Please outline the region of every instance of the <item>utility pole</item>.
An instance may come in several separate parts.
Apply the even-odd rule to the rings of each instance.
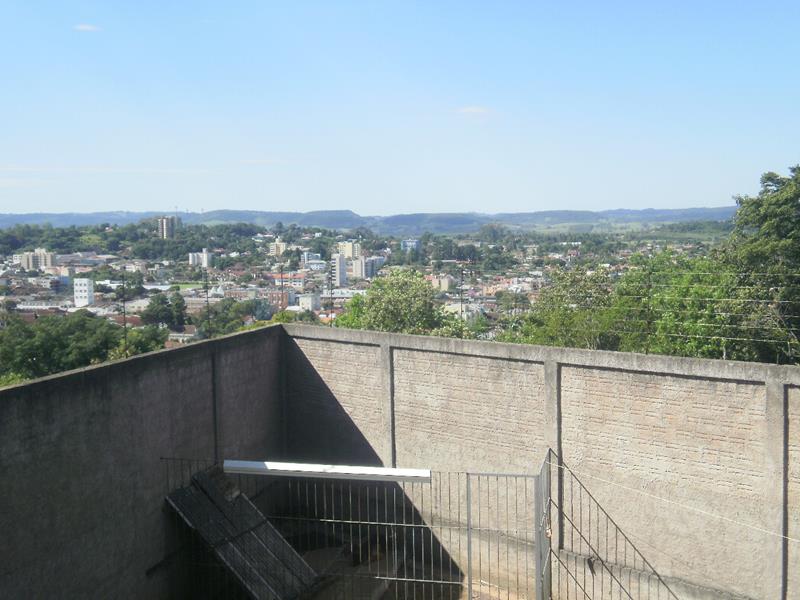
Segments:
[[[463,323],[463,296],[464,274],[465,271],[463,265],[462,266],[460,272],[459,298],[460,309],[459,312],[460,319],[461,319]]]
[[[122,293],[123,321],[123,341],[124,355],[127,359],[128,355],[128,337],[127,324],[126,301],[126,288],[125,271],[123,267],[122,276],[122,287],[121,285]]]
[[[282,262],[279,266],[280,278],[280,291],[281,293],[280,298],[280,302],[284,304],[284,288],[283,273],[284,267]],[[286,301],[284,306],[282,310],[288,307],[288,301]]]
[[[331,260],[328,275],[329,297],[329,326],[332,327],[333,321],[333,285],[332,287],[333,279],[333,270],[334,266],[333,260]]]
[[[209,337],[211,337],[210,318],[209,286],[208,279],[208,273],[207,269],[203,269],[204,277],[204,285],[206,305],[206,332]]]

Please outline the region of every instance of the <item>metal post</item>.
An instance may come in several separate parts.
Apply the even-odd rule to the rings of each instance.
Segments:
[[[212,337],[211,333],[210,316],[209,290],[208,273],[207,268],[205,268],[203,272],[204,272],[204,289],[205,293],[206,315],[206,335],[210,338]]]
[[[534,523],[535,527],[534,552],[535,552],[535,569],[534,573],[535,579],[536,600],[544,600],[547,598],[544,594],[543,568],[542,553],[544,541],[542,522],[543,510],[542,486],[539,474],[533,478],[534,483],[535,515]]]
[[[285,300],[284,295],[284,288],[283,271],[284,267],[282,262],[279,267],[280,275],[280,303],[283,304]],[[288,301],[286,301],[285,306],[281,307],[281,310],[285,310],[288,306]]]
[[[472,599],[472,535],[471,502],[471,487],[470,474],[466,472],[466,508],[467,530],[467,598]]]
[[[126,303],[126,290],[125,269],[123,266],[122,275],[122,287],[121,285],[122,293],[123,321],[123,335],[124,355],[127,359],[128,355],[128,352],[127,318]]]

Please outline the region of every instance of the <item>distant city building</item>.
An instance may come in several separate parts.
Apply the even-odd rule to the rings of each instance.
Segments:
[[[203,248],[201,252],[189,253],[188,257],[189,265],[192,266],[197,266],[208,269],[211,265],[211,255],[208,251],[207,248]]]
[[[331,261],[332,281],[334,287],[345,287],[347,284],[347,262],[345,256],[339,253],[332,255]]]
[[[452,275],[447,274],[442,276],[431,276],[427,277],[435,290],[443,292],[447,292],[456,287],[456,280]]]
[[[385,261],[384,257],[370,257],[368,258],[363,256],[353,260],[353,277],[361,279],[369,279],[374,277],[379,269]],[[382,259],[379,261],[376,259]]]
[[[382,268],[386,261],[386,257],[385,256],[381,256],[377,255],[379,256],[372,256],[368,259],[372,260],[375,266],[375,270],[376,272]]]
[[[287,248],[287,244],[279,239],[275,242],[269,244],[269,255],[271,256],[280,257],[285,252]]]
[[[312,271],[325,271],[328,267],[329,263],[327,261],[319,260],[310,260],[305,263],[306,268]]]
[[[46,268],[53,267],[55,263],[55,253],[49,252],[43,248],[38,248],[31,252],[25,252],[19,255],[15,255],[14,259],[19,258],[19,264],[27,271],[42,270]]]
[[[261,288],[250,287],[246,288],[237,288],[224,290],[222,295],[226,298],[230,298],[239,301],[245,301],[257,299],[263,299],[279,310],[283,310],[295,302],[296,294],[294,288]]]
[[[304,265],[311,261],[321,261],[321,254],[317,253],[307,252],[303,252],[301,255],[301,261]]]
[[[158,236],[162,239],[174,239],[178,223],[177,217],[173,216],[166,216],[158,218]]]
[[[74,296],[74,305],[77,307],[82,307],[89,306],[94,304],[94,283],[92,279],[84,278],[77,278],[73,280]]]
[[[315,311],[320,310],[321,306],[321,301],[319,293],[311,293],[307,294],[302,294],[298,296],[299,302],[299,306],[301,310],[310,311]]]
[[[57,290],[61,284],[61,280],[57,277],[49,276],[44,276],[40,277],[34,277],[27,280],[28,284],[34,287],[43,288],[49,290]]]
[[[350,259],[352,260],[360,257],[361,253],[361,249],[360,242],[351,241],[339,242],[338,247],[339,254],[343,254],[346,259]]]
[[[127,272],[134,273],[138,272],[143,274],[147,274],[147,265],[146,261],[136,260],[124,264],[124,270]]]
[[[352,265],[352,269],[353,277],[357,279],[363,279],[367,277],[365,273],[366,271],[366,257],[359,257],[358,259],[354,259]]]
[[[284,288],[283,290],[279,289],[269,289],[262,292],[262,297],[265,297],[268,302],[278,310],[284,310],[295,302],[295,290],[292,288]]]
[[[401,241],[401,251],[408,252],[413,251],[419,251],[421,247],[421,242],[417,239],[409,239]]]

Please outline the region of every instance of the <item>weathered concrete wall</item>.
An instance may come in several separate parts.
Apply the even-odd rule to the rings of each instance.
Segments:
[[[326,391],[325,404],[342,407],[336,421],[353,424],[362,432],[360,453],[368,446],[382,464],[450,471],[472,470],[533,473],[548,447],[557,450],[661,574],[687,582],[679,588],[690,598],[800,598],[800,547],[790,539],[800,535],[800,368],[768,365],[488,343],[289,325],[287,376],[292,394],[288,409],[295,447],[307,447],[318,460],[349,458],[336,437],[324,438],[325,423],[317,422],[308,437],[295,427],[319,399],[307,385],[310,368],[317,386]],[[363,348],[355,365],[347,365],[349,346]]]
[[[158,565],[171,553],[168,518],[163,501],[167,484],[161,457],[210,458],[231,456],[259,458],[281,450],[283,439],[280,369],[282,330],[274,327],[68,373],[0,391],[0,519],[0,596],[11,598],[89,597],[94,598],[167,598],[166,569]]]
[[[380,345],[365,343],[341,343],[318,340],[297,339],[287,342],[287,361],[290,366],[286,386],[288,410],[287,415],[288,446],[287,456],[299,461],[335,463],[347,459],[357,459],[363,464],[385,464],[391,461],[389,407],[383,402],[386,373],[380,366]],[[308,443],[318,439],[321,443]]]
[[[679,377],[671,375],[570,367],[563,367],[561,382],[562,442],[565,464],[587,476],[585,482],[601,505],[608,508],[623,531],[636,532],[646,554],[647,547],[692,551],[654,557],[663,575],[679,575],[686,570],[684,563],[689,557],[692,569],[713,579],[719,565],[735,565],[736,587],[727,589],[754,597],[771,597],[760,575],[769,569],[769,556],[754,552],[750,544],[741,544],[742,528],[730,522],[711,519],[704,513],[685,510],[684,505],[730,516],[767,530],[776,528],[765,502],[765,491],[770,484],[764,448],[768,433],[764,384]],[[669,499],[670,503],[652,501],[630,502],[629,489],[646,490],[648,494]],[[760,539],[762,548],[774,540]]]
[[[397,348],[392,351],[394,378],[394,396],[397,463],[401,465],[424,464],[436,470],[454,470],[456,458],[460,470],[522,471],[530,467],[532,449],[544,447],[542,423],[544,418],[544,369],[542,363],[452,354]]]
[[[0,595],[7,597],[167,597],[165,559],[172,550],[163,500],[167,481],[159,457],[270,458],[428,467],[441,471],[535,472],[549,447],[558,450],[659,571],[681,581],[682,598],[800,598],[800,414],[800,368],[463,341],[292,325],[247,333],[50,378],[0,391],[0,480],[6,485],[0,498]]]
[[[786,507],[787,529],[787,536],[792,539],[787,544],[787,561],[788,567],[787,580],[788,598],[800,598],[800,387],[790,386],[787,390],[787,463],[786,467],[787,487],[787,503]]]

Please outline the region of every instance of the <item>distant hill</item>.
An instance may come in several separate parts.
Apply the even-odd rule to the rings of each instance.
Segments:
[[[421,213],[384,216],[361,216],[349,210],[315,211],[302,213],[234,210],[219,210],[201,213],[180,213],[182,220],[189,224],[212,224],[246,222],[269,227],[277,222],[346,230],[365,226],[381,234],[402,235],[418,235],[426,231],[434,233],[467,233],[475,231],[485,224],[498,223],[513,228],[570,231],[609,231],[622,228],[638,228],[669,223],[700,221],[727,221],[735,214],[736,207],[672,209],[620,209],[601,211],[576,211],[572,210],[490,214],[476,213]],[[7,228],[19,224],[50,224],[56,227],[110,223],[122,225],[165,214],[156,212],[99,212],[95,213],[52,213],[0,214],[0,228]]]

